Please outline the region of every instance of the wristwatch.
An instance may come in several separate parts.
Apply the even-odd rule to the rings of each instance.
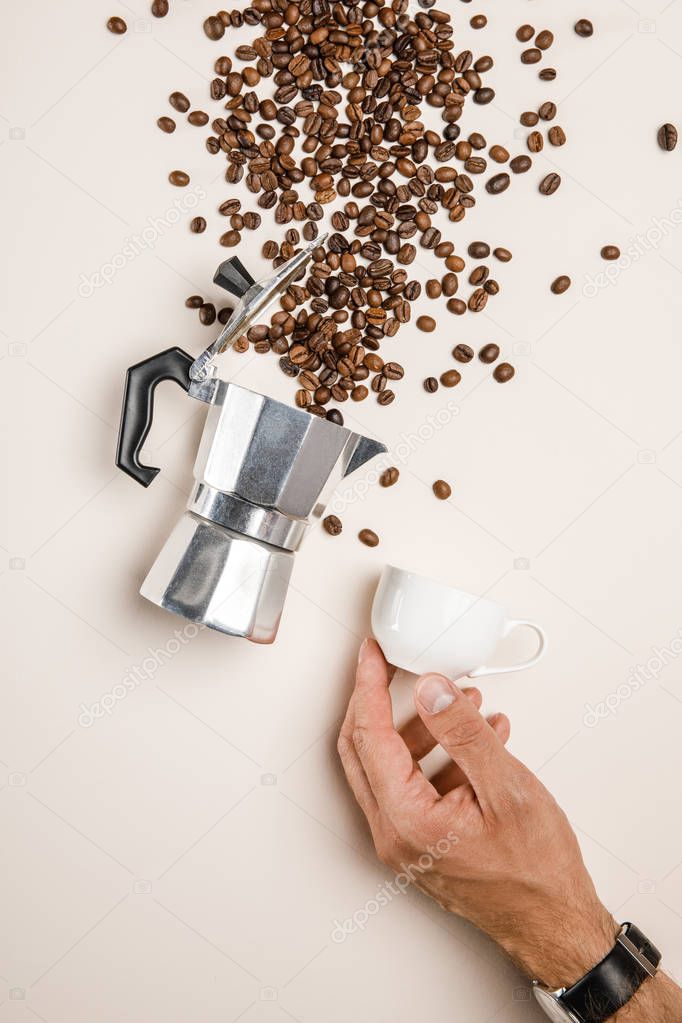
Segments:
[[[633,923],[624,923],[618,933],[614,947],[600,962],[581,979],[570,987],[551,990],[537,981],[533,981],[533,990],[536,998],[547,1016],[556,1023],[604,1023],[627,1003],[647,978],[655,976],[661,960],[661,954]]]

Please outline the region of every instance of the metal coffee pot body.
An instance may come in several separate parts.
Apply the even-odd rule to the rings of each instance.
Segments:
[[[226,634],[243,637],[262,644],[275,640],[294,562],[294,555],[311,523],[320,517],[332,491],[340,480],[386,449],[384,445],[328,421],[220,378],[201,356],[198,360],[174,347],[128,369],[117,459],[119,467],[147,487],[160,470],[141,464],[140,451],[152,423],[154,389],[160,381],[172,379],[209,408],[194,468],[195,483],[185,511],[162,548],[139,591],[145,598],[172,612]]]

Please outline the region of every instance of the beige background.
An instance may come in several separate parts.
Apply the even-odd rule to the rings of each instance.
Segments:
[[[147,493],[113,468],[124,368],[172,343],[198,354],[212,336],[182,304],[190,292],[218,297],[209,281],[219,257],[217,204],[227,196],[222,165],[203,148],[204,131],[181,123],[171,138],[155,129],[170,90],[181,89],[203,108],[213,59],[235,43],[209,43],[199,27],[211,5],[175,0],[173,18],[153,22],[144,1],[2,4],[0,155],[4,215],[0,371],[6,491],[0,538],[4,670],[0,714],[0,787],[2,919],[0,1021],[160,1021],[404,1023],[413,1020],[515,1023],[538,1018],[525,982],[485,939],[414,892],[394,900],[342,943],[333,941],[334,924],[361,912],[391,875],[375,862],[364,825],[344,785],[333,747],[374,585],[386,560],[422,570],[503,602],[514,615],[538,618],[551,634],[551,652],[540,669],[483,683],[487,710],[505,709],[513,721],[512,747],[555,792],[572,819],[603,897],[618,918],[636,920],[664,949],[668,967],[682,977],[682,836],[679,793],[682,686],[680,588],[682,497],[681,339],[682,152],[660,153],[654,136],[661,121],[681,120],[682,2],[571,1],[456,4],[457,45],[496,55],[494,106],[468,109],[464,126],[521,153],[518,112],[554,97],[571,144],[548,153],[502,198],[487,197],[451,235],[461,252],[474,237],[512,248],[514,262],[494,268],[503,289],[484,315],[458,320],[421,298],[414,313],[438,311],[439,333],[425,337],[409,326],[389,345],[408,371],[392,407],[353,406],[351,424],[388,442],[402,479],[391,492],[369,484],[336,500],[346,529],[336,541],[315,530],[300,554],[277,645],[265,649],[205,632],[187,642],[172,637],[184,624],[138,598],[137,588],[184,502],[204,410],[170,386],[162,394],[148,452],[164,469]],[[514,384],[501,388],[479,364],[468,367],[458,392],[423,393],[422,376],[445,369],[455,342],[498,342],[519,369]],[[549,86],[519,63],[514,29],[528,18],[559,35],[550,57],[560,76]],[[231,355],[225,369],[246,385],[292,398],[274,358]],[[152,243],[99,287],[88,287],[149,224],[155,218]],[[595,286],[605,242],[634,247],[611,283]],[[201,238],[189,235],[187,197],[197,187],[210,228]],[[557,167],[564,185],[552,200],[537,194],[539,176]],[[258,276],[265,231],[240,251]],[[111,13],[124,14],[131,28],[121,40],[102,28]],[[452,500],[437,504],[429,487],[441,475],[454,483]],[[578,40],[570,26],[584,14],[596,19],[595,38]],[[381,547],[369,552],[353,536],[366,525],[381,532]],[[174,166],[191,172],[192,187],[183,194],[166,183]],[[80,713],[108,696],[109,714],[89,726]],[[559,273],[571,273],[575,286],[559,299],[548,283]],[[467,17],[482,10],[490,16],[486,32],[471,32]],[[110,698],[133,675],[140,681],[124,700]],[[429,254],[419,252],[421,279],[436,271]],[[529,650],[521,636],[504,653],[518,658]]]

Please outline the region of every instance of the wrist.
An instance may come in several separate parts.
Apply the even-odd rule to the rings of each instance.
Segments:
[[[526,974],[551,989],[570,987],[583,977],[612,950],[619,930],[618,925],[602,904],[598,903],[589,910],[567,914],[566,907],[558,907],[557,913],[543,913],[541,920],[534,924],[532,919],[527,920],[523,935],[516,935],[500,941],[504,948]]]

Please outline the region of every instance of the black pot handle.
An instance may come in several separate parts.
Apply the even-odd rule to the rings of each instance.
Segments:
[[[187,391],[190,385],[189,370],[194,361],[193,357],[177,347],[172,347],[131,367],[127,370],[116,458],[117,466],[146,488],[159,472],[160,468],[145,466],[139,460],[139,454],[152,424],[154,404],[154,392],[158,383],[171,379]]]

